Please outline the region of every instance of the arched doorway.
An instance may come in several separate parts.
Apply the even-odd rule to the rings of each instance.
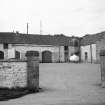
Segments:
[[[89,60],[88,59],[88,54],[89,53],[85,52],[85,61]]]
[[[4,52],[0,51],[0,59],[4,59]]]
[[[51,63],[52,61],[52,52],[48,51],[44,51],[43,53],[42,51],[42,63]]]

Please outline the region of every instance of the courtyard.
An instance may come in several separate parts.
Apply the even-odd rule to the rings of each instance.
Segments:
[[[98,64],[92,64],[80,63],[82,64],[76,63],[78,64],[70,63],[42,63],[44,64],[40,64],[40,86],[41,90],[39,93],[35,93],[24,96],[16,99],[12,99],[8,101],[2,101],[1,100],[0,105],[105,105],[105,88],[102,88],[101,85],[101,78],[100,65]]]

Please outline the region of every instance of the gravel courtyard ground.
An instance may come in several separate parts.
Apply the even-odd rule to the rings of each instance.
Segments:
[[[101,84],[101,78],[100,65],[98,64],[82,64],[64,63],[51,63],[53,64],[47,63],[49,64],[40,64],[40,86],[42,89],[42,91],[38,93],[30,94],[20,98],[14,99],[12,99],[8,101],[2,101],[1,100],[0,105],[105,105],[105,88],[101,88],[100,82]]]

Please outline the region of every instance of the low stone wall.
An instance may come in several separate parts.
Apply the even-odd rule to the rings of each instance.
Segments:
[[[29,51],[29,53],[28,51],[26,55],[27,59],[28,60],[19,60],[13,59],[0,61],[0,88],[18,88],[16,87],[21,88],[27,88],[32,91],[38,91],[39,89],[39,53],[34,51]]]
[[[22,61],[18,60],[20,61],[13,60],[11,61],[0,61],[0,88],[6,88],[4,87],[9,88],[24,87],[28,86],[27,85],[27,61]]]

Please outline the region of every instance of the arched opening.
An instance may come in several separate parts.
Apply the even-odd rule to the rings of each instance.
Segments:
[[[16,59],[20,59],[20,52],[18,51],[15,52],[15,57]]]
[[[44,51],[43,53],[42,51],[42,63],[51,63],[52,61],[52,52],[48,51]]]
[[[89,60],[88,59],[88,54],[89,53],[85,52],[85,61]]]
[[[73,38],[72,41],[72,45],[75,47],[79,47],[79,40],[75,38]]]
[[[0,51],[0,59],[4,59],[4,52]]]

